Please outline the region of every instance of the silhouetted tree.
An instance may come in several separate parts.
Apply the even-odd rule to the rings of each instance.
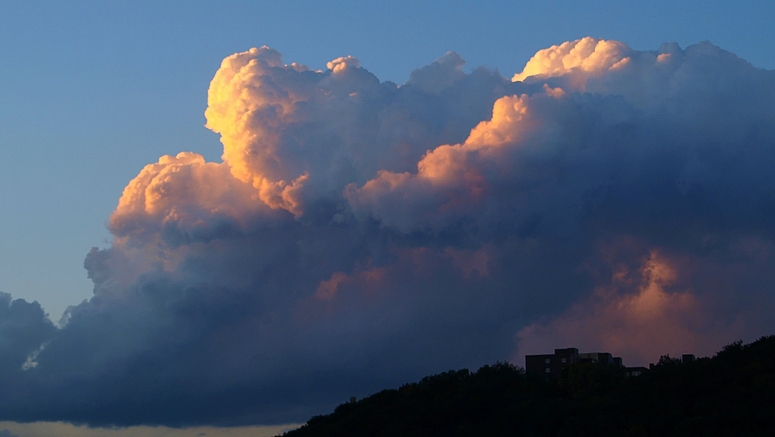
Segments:
[[[739,341],[726,346],[712,358],[701,358],[688,364],[664,354],[653,370],[636,377],[627,377],[621,368],[591,364],[571,365],[558,381],[550,382],[525,375],[524,370],[507,363],[495,363],[471,373],[467,370],[449,371],[359,400],[353,398],[336,408],[332,414],[313,417],[302,428],[286,433],[286,437],[367,437],[560,436],[606,435],[648,436],[725,435],[766,436],[775,435],[775,421],[770,417],[775,409],[775,336],[769,336],[747,345]]]

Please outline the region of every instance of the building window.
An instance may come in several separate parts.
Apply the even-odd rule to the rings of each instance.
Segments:
[[[562,363],[566,363],[567,359],[566,358],[562,358],[561,361]]]
[[[545,360],[545,364],[549,364],[551,362],[550,358],[546,358]]]
[[[547,367],[546,369],[545,367],[545,373],[551,373],[551,369]]]

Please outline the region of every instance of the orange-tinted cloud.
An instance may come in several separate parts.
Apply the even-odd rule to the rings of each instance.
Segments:
[[[594,294],[574,305],[564,312],[548,320],[527,326],[517,333],[518,351],[513,360],[520,362],[525,354],[538,353],[548,353],[553,347],[577,347],[586,351],[609,351],[624,358],[627,365],[644,365],[649,362],[656,362],[660,356],[669,353],[674,356],[684,353],[710,354],[719,346],[703,338],[707,323],[702,304],[691,290],[668,290],[680,272],[657,252],[652,252],[636,272],[616,271],[608,284],[597,286]],[[635,285],[629,280],[633,273],[636,278]]]
[[[162,156],[157,163],[147,165],[125,188],[110,222],[111,229],[117,236],[124,236],[133,232],[147,231],[152,222],[162,226],[167,223],[174,223],[193,231],[196,227],[204,225],[214,217],[227,217],[237,222],[242,221],[246,216],[256,214],[260,209],[260,204],[250,186],[233,177],[226,165],[218,163],[207,163],[201,155],[182,151],[176,156]]]
[[[533,76],[546,77],[572,75],[572,83],[575,89],[584,90],[586,79],[593,76],[598,76],[626,65],[629,60],[628,56],[631,51],[624,43],[618,41],[606,40],[590,37],[586,37],[581,39],[567,42],[538,51],[528,62],[521,73],[514,74],[512,81],[522,81]]]
[[[515,338],[522,354],[566,346],[607,350],[635,364],[653,361],[662,353],[707,353],[739,337],[749,340],[773,329],[771,314],[775,309],[772,213],[775,209],[775,107],[775,77],[706,42],[684,49],[669,43],[653,51],[632,51],[622,43],[586,38],[539,51],[515,81],[482,68],[464,72],[462,57],[452,52],[413,72],[405,85],[381,82],[352,56],[337,58],[318,71],[283,61],[279,53],[265,46],[227,57],[214,77],[208,94],[207,126],[222,136],[223,162],[206,162],[202,156],[185,152],[146,166],[127,186],[110,221],[112,246],[91,251],[84,264],[94,284],[95,297],[70,309],[67,324],[55,329],[35,304],[0,307],[0,343],[14,349],[0,351],[0,411],[8,417],[35,420],[65,419],[100,425],[278,423],[305,419],[345,400],[450,368],[473,367],[514,356]]]

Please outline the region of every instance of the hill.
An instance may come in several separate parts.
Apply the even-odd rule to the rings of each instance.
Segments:
[[[775,435],[775,336],[768,336],[749,344],[736,342],[726,346],[712,358],[701,358],[688,364],[664,355],[651,371],[636,377],[627,377],[622,369],[588,364],[574,365],[559,381],[549,382],[525,375],[523,369],[504,363],[485,366],[474,372],[463,370],[444,372],[395,389],[385,390],[361,400],[354,399],[337,407],[332,414],[312,417],[302,428],[285,433],[283,437],[386,437],[541,436],[628,435],[632,436],[695,435]]]

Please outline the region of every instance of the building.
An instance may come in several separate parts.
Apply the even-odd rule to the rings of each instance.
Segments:
[[[565,369],[574,364],[583,363],[588,363],[597,364],[603,366],[609,366],[623,367],[622,359],[606,352],[584,353],[579,353],[577,348],[567,348],[563,349],[555,349],[554,354],[530,355],[525,355],[525,369],[527,374],[541,377],[547,380],[554,380],[559,379]]]
[[[609,353],[601,352],[603,353],[586,353],[578,354],[579,359],[578,362],[583,363],[591,363],[603,365],[614,365],[618,367],[622,367],[622,359],[619,357],[614,357]]]
[[[563,349],[555,349],[554,354],[530,355],[525,355],[525,370],[526,374],[540,377],[548,381],[556,380],[560,378],[565,370],[571,365],[583,363],[596,364],[602,366],[611,366],[624,369],[625,375],[632,377],[639,376],[656,366],[651,362],[648,367],[624,367],[621,357],[615,357],[606,352],[584,353],[579,353],[577,348],[565,348]],[[667,364],[688,364],[697,360],[694,354],[683,354],[680,359],[676,358],[670,358],[668,354],[660,359],[660,364],[664,359]]]
[[[632,377],[639,376],[644,373],[648,371],[649,369],[645,367],[626,367],[625,369],[625,373],[628,377]]]

